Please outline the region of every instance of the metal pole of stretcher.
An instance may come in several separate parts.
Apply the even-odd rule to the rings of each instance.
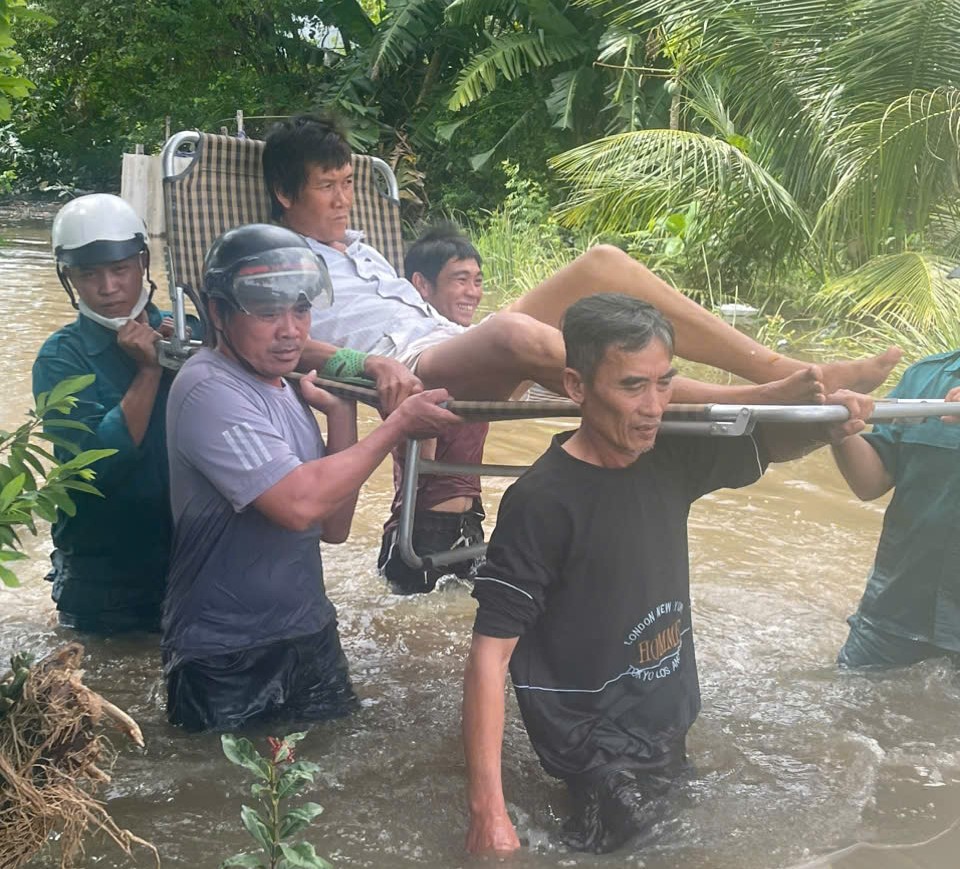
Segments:
[[[666,412],[667,419],[660,426],[660,433],[680,435],[741,436],[750,434],[757,423],[792,424],[820,424],[847,421],[849,412],[841,405],[709,405],[670,405]],[[397,545],[402,559],[413,569],[441,567],[481,556],[487,550],[484,543],[424,556],[416,554],[412,542],[418,483],[421,474],[481,474],[489,476],[518,477],[526,470],[526,466],[480,464],[476,465],[447,463],[420,459],[420,441],[410,440],[407,444]],[[919,421],[933,416],[960,415],[960,402],[920,399],[879,400],[868,422]],[[453,412],[457,411],[457,401],[447,404]],[[670,420],[670,416],[687,417],[680,420]]]

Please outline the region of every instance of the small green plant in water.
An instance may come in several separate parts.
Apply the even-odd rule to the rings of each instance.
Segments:
[[[96,496],[102,495],[90,482],[96,476],[90,465],[115,453],[115,449],[83,450],[56,432],[62,430],[80,432],[82,436],[91,434],[90,428],[82,422],[65,418],[77,404],[77,395],[94,383],[94,375],[83,375],[66,379],[37,397],[35,409],[28,411],[28,420],[13,432],[0,431],[0,582],[13,588],[20,582],[7,564],[25,559],[17,529],[23,526],[36,535],[35,515],[54,523],[59,510],[71,517],[77,513],[72,494],[78,492]],[[49,451],[55,446],[72,457],[62,462]]]
[[[294,842],[288,841],[311,823],[324,809],[311,801],[285,811],[282,804],[312,782],[320,765],[295,759],[293,746],[307,735],[301,732],[288,735],[280,739],[268,737],[269,753],[265,756],[260,754],[248,739],[227,734],[221,736],[223,751],[228,760],[252,773],[256,780],[249,791],[260,802],[261,812],[244,804],[241,810],[241,819],[244,827],[260,847],[262,853],[239,853],[224,861],[220,868],[239,867],[243,869],[293,869],[304,866],[308,869],[332,869],[331,864],[316,854],[313,845],[304,841]]]

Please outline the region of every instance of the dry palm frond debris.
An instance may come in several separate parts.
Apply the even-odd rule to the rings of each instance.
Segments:
[[[0,677],[0,869],[18,869],[39,852],[53,835],[58,841],[61,869],[72,867],[83,852],[83,840],[89,831],[104,833],[130,856],[135,845],[149,850],[159,867],[158,851],[149,843],[117,825],[95,794],[110,779],[107,773],[115,754],[101,732],[101,722],[110,721],[138,746],[144,746],[141,730],[132,718],[83,684],[80,665],[85,649],[78,643],[66,643],[32,666],[26,655],[14,655],[9,672]]]

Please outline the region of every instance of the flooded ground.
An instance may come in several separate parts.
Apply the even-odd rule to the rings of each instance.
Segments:
[[[564,790],[540,771],[511,701],[504,754],[507,795],[521,835],[532,846],[509,863],[519,869],[550,867],[800,867],[954,867],[958,863],[960,800],[960,678],[938,661],[884,675],[840,674],[832,663],[845,634],[844,618],[856,606],[879,532],[883,505],[854,502],[824,453],[774,469],[760,483],[745,491],[716,493],[697,504],[690,523],[694,607],[704,709],[688,740],[694,770],[673,796],[672,817],[644,842],[605,858],[570,854],[558,843],[558,819],[564,813]],[[411,599],[387,595],[374,570],[380,528],[390,503],[389,472],[384,466],[364,490],[350,542],[324,549],[327,589],[339,612],[341,633],[363,709],[349,720],[313,728],[300,753],[324,769],[310,797],[327,808],[307,838],[338,867],[450,869],[471,864],[462,854],[465,808],[459,729],[460,680],[475,604],[462,586]],[[102,640],[88,639],[88,684],[131,712],[142,725],[148,746],[143,753],[122,747],[106,797],[119,824],[155,842],[167,867],[216,867],[222,859],[249,846],[237,816],[246,795],[244,775],[222,757],[217,736],[186,736],[165,723],[159,655],[155,636]],[[30,403],[30,364],[44,337],[73,316],[49,259],[48,228],[41,224],[0,225],[0,345],[4,353],[0,429],[16,426]],[[27,544],[33,559],[20,570],[23,588],[0,591],[0,657],[22,647],[41,654],[71,636],[57,627],[44,575],[50,541],[47,532]],[[487,459],[512,463],[535,458],[560,423],[496,423]],[[101,867],[147,866],[145,856],[131,863],[108,844],[93,841],[83,864]],[[506,481],[489,483],[486,504],[492,513]]]

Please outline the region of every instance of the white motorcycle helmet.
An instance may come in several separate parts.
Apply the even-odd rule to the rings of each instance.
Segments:
[[[149,275],[149,255],[145,224],[128,203],[116,195],[99,193],[81,196],[63,206],[54,219],[52,230],[52,243],[58,275],[74,307],[79,306],[63,268],[89,267],[119,261],[141,253],[145,255],[144,265],[152,295],[155,286]]]

